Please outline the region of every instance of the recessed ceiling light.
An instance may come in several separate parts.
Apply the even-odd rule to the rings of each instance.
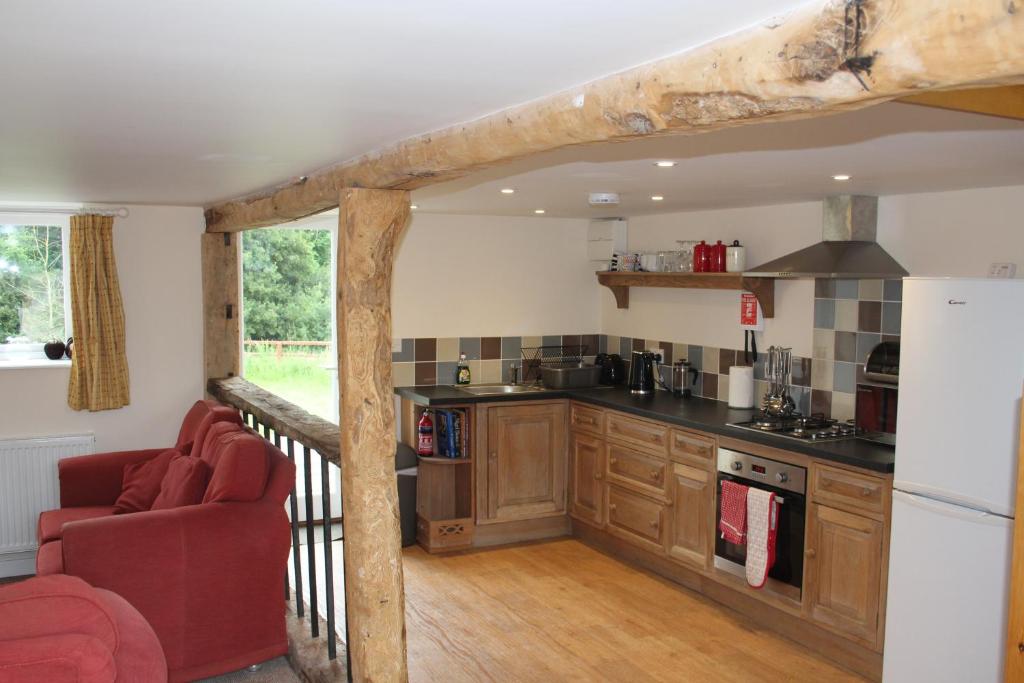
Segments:
[[[419,208],[418,205],[414,204],[410,205],[410,207],[411,210],[415,210]]]
[[[504,188],[499,191],[503,194],[510,195],[515,193],[515,189],[513,188]]]
[[[535,208],[534,213],[539,215],[544,214],[545,214],[545,209],[536,209]]]
[[[654,165],[658,167],[665,168],[670,168],[675,166],[676,162],[668,160],[657,161]]]
[[[653,195],[649,198],[653,201],[661,201],[665,198],[661,195]]]
[[[851,179],[851,176],[846,174],[838,174],[832,176],[833,180],[838,181],[846,181]]]

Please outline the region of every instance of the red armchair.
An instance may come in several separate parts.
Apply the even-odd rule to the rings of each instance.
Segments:
[[[203,504],[125,514],[87,514],[59,525],[59,538],[42,544],[36,563],[39,573],[60,571],[119,594],[140,611],[156,632],[166,656],[170,681],[188,681],[239,669],[287,653],[284,588],[291,529],[283,505],[294,483],[295,465],[272,445],[236,421],[211,420],[190,452],[204,461],[212,472]],[[114,475],[113,459],[123,465],[149,456],[114,454],[67,459],[61,473],[61,498],[93,508],[109,506],[117,495],[106,478]],[[90,481],[108,487],[103,498],[87,489]],[[40,535],[53,532],[55,520],[40,520]],[[76,507],[51,512],[72,515]]]
[[[5,683],[45,681],[49,683],[133,683],[137,681],[160,683],[167,681],[167,664],[157,636],[139,612],[121,597],[109,591],[91,587],[80,579],[68,576],[46,576],[0,587],[0,681]]]

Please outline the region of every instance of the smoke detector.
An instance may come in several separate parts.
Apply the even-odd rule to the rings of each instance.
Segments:
[[[598,206],[615,205],[619,204],[619,194],[612,192],[594,192],[589,194],[589,204],[593,206]]]

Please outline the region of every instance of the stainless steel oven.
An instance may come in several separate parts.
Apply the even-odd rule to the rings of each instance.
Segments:
[[[775,564],[769,572],[766,588],[796,600],[800,599],[803,575],[804,537],[806,510],[806,468],[723,448],[718,448],[716,495],[716,533],[714,567],[745,578],[746,547],[725,542],[717,530],[721,517],[721,482],[726,480],[772,492],[780,499]]]

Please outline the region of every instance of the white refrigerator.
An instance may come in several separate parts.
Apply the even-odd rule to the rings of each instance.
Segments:
[[[892,523],[883,676],[884,683],[941,682],[996,683],[1002,681],[1008,605],[1008,590],[1021,403],[1024,386],[1024,280],[908,278],[903,281],[901,347]]]

